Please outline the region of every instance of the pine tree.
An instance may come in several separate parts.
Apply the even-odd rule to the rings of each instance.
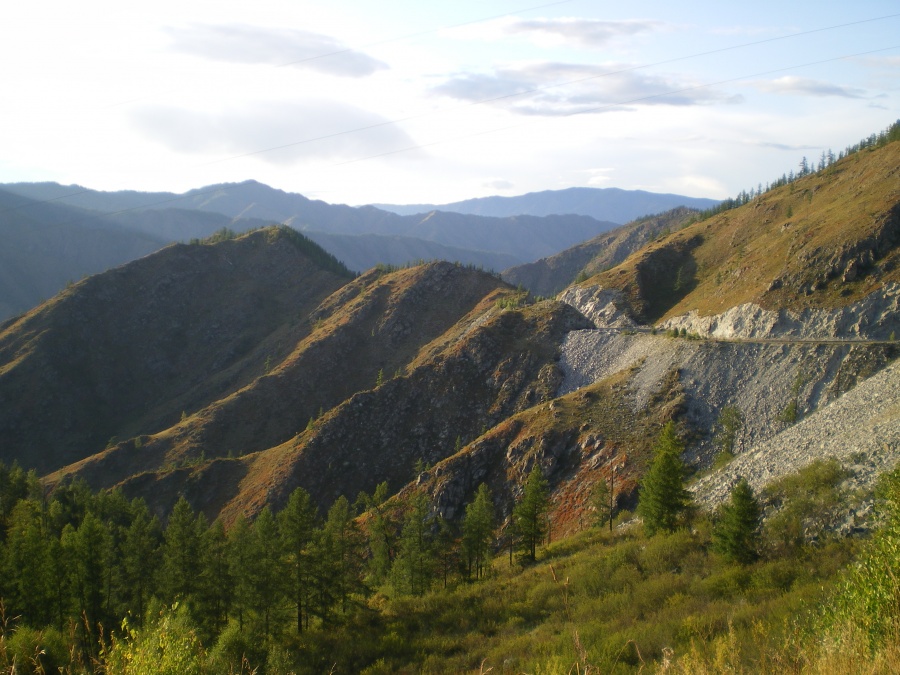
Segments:
[[[227,623],[228,619],[233,583],[230,567],[228,538],[221,520],[216,520],[206,531],[203,536],[203,548],[205,555],[201,567],[201,576],[198,590],[197,615],[202,631],[202,636],[206,642],[221,632]]]
[[[237,617],[239,630],[243,632],[244,626],[252,600],[252,594],[250,574],[250,569],[252,562],[252,531],[246,519],[241,514],[232,525],[227,534],[228,542],[228,566],[230,577],[232,581],[231,595],[229,604],[233,615]]]
[[[327,620],[331,612],[337,607],[343,614],[347,611],[352,594],[361,590],[362,544],[361,534],[354,521],[353,512],[346,497],[340,496],[329,510],[324,527],[320,531],[315,547],[316,560],[314,581],[316,598],[315,611],[323,620]]]
[[[732,490],[730,501],[722,506],[718,520],[713,531],[714,548],[728,558],[742,564],[749,564],[759,557],[759,532],[761,512],[759,504],[748,482],[742,477]]]
[[[288,592],[296,611],[296,630],[300,634],[309,621],[309,608],[311,593],[311,579],[313,571],[313,548],[316,526],[316,511],[311,501],[309,493],[298,487],[292,494],[285,509],[280,512],[278,518],[279,526],[288,574],[287,582]]]
[[[462,528],[462,548],[465,559],[467,575],[479,579],[484,575],[485,568],[490,556],[493,534],[495,527],[493,502],[490,491],[483,482],[477,490],[474,500],[466,508]]]
[[[105,624],[104,606],[105,572],[109,564],[110,536],[104,524],[92,513],[88,512],[77,530],[68,524],[63,532],[62,546],[69,564],[75,601],[82,619],[79,625],[83,653],[92,658],[96,657],[97,640],[101,625]]]
[[[616,499],[615,490],[615,478],[617,467],[609,467],[608,476],[597,481],[594,488],[592,496],[592,500],[595,512],[595,525],[601,527],[608,526],[610,533],[613,528],[613,518],[615,514]]]
[[[202,535],[206,528],[202,515],[197,517],[184,497],[181,497],[173,509],[164,534],[163,555],[160,584],[164,600],[169,604],[177,600],[192,601],[197,590],[201,572],[200,563],[202,556]]]
[[[526,481],[522,497],[513,510],[516,532],[519,537],[520,554],[525,560],[535,561],[538,544],[544,541],[547,531],[546,515],[549,507],[549,491],[547,482],[538,464],[535,463]]]
[[[260,625],[261,633],[269,640],[272,636],[277,620],[283,585],[281,573],[282,563],[281,554],[282,548],[277,523],[268,506],[266,505],[258,515],[252,527],[251,546],[252,554],[250,570],[250,581],[252,605]]]
[[[147,604],[153,593],[153,576],[159,565],[162,530],[158,519],[151,517],[144,501],[135,500],[132,506],[133,516],[131,524],[126,532],[122,547],[122,574],[126,602],[139,626],[143,619]]]
[[[430,522],[427,496],[418,492],[411,500],[409,510],[401,534],[398,553],[391,570],[392,585],[400,593],[415,595],[421,595],[430,588],[435,565],[433,553],[432,539],[429,527]]]
[[[674,531],[681,517],[690,506],[690,494],[684,487],[684,467],[681,457],[684,447],[676,432],[674,423],[670,421],[663,429],[656,443],[654,459],[643,479],[639,492],[638,514],[643,518],[645,531],[651,536],[659,531]]]

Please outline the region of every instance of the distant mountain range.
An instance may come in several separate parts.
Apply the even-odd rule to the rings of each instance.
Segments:
[[[467,200],[441,205],[418,204],[408,205],[373,204],[378,208],[403,215],[410,215],[438,210],[458,213],[502,218],[519,215],[546,216],[565,214],[585,215],[600,220],[623,224],[644,216],[661,213],[680,206],[703,210],[719,204],[718,200],[648,192],[641,190],[625,190],[617,188],[574,188],[534,192],[512,197],[494,196]]]
[[[707,206],[716,202],[636,191],[576,189],[541,193],[510,199],[500,198],[508,215],[489,215],[491,200],[471,200],[482,205],[483,214],[433,210],[423,214],[403,215],[371,206],[355,207],[335,205],[275,189],[252,180],[240,183],[213,185],[179,194],[164,192],[102,192],[74,185],[51,183],[19,183],[0,186],[0,319],[26,311],[73,281],[148,254],[172,242],[202,239],[223,228],[239,232],[279,222],[303,232],[357,273],[381,263],[397,265],[430,260],[448,260],[498,272],[553,255],[611,230],[633,213],[643,215],[681,204]],[[583,215],[589,203],[597,215],[603,200],[610,206],[609,216]]]

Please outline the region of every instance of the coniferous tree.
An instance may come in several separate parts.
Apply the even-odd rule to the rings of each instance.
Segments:
[[[151,517],[144,501],[135,500],[132,505],[134,516],[124,538],[122,546],[122,574],[126,602],[139,626],[143,620],[147,605],[155,587],[153,581],[154,573],[158,569],[161,550],[162,530],[158,519]]]
[[[456,528],[441,515],[436,518],[437,524],[437,530],[434,540],[435,562],[437,570],[443,580],[443,588],[447,589],[450,576],[454,570],[459,570],[460,560],[460,543]]]
[[[41,625],[53,622],[53,586],[50,571],[46,564],[49,560],[48,537],[39,504],[34,500],[22,499],[12,507],[8,517],[8,529],[2,570],[3,582],[7,612],[12,616],[19,615],[26,624]]]
[[[174,507],[165,530],[162,556],[160,588],[164,601],[168,604],[178,601],[192,603],[198,588],[201,570],[200,563],[202,556],[202,535],[206,528],[201,515],[197,517],[184,497],[181,497]]]
[[[340,496],[329,510],[325,523],[317,538],[316,546],[315,585],[315,611],[323,620],[327,620],[335,608],[344,613],[348,610],[352,593],[362,590],[361,578],[362,562],[362,543],[361,534],[356,525],[350,504],[346,497]]]
[[[608,476],[596,481],[592,496],[592,500],[595,513],[595,525],[600,527],[607,526],[612,531],[616,504],[615,485],[615,473],[617,468],[610,467]]]
[[[548,484],[536,461],[526,481],[522,497],[513,510],[513,518],[515,522],[515,529],[519,539],[520,554],[525,560],[535,561],[538,544],[544,541],[547,531],[546,517],[549,506],[549,491]]]
[[[466,507],[463,523],[462,548],[465,560],[467,575],[479,579],[483,576],[490,555],[494,529],[495,529],[493,500],[486,484],[482,483],[477,490],[474,500]]]
[[[102,522],[92,513],[88,511],[77,530],[68,524],[63,533],[62,544],[69,567],[72,580],[72,588],[80,619],[79,624],[83,653],[90,658],[96,657],[97,640],[101,625],[107,623],[104,608],[105,573],[109,565],[110,535]]]
[[[316,511],[312,503],[308,492],[298,487],[290,496],[287,506],[279,513],[278,520],[287,573],[287,592],[296,611],[296,629],[299,634],[309,622],[309,610],[314,559],[313,552],[316,528]]]
[[[259,514],[253,524],[251,537],[252,553],[250,570],[253,605],[263,635],[268,639],[272,637],[277,620],[283,585],[281,552],[282,548],[277,523],[267,505]]]
[[[714,548],[728,558],[742,564],[750,564],[759,557],[759,533],[761,513],[759,504],[748,482],[742,477],[732,490],[729,502],[723,505],[713,532]]]
[[[397,531],[397,525],[383,507],[383,503],[387,500],[389,488],[387,482],[382,482],[376,486],[375,492],[370,496],[362,492],[357,502],[361,508],[369,512],[368,533],[370,555],[369,560],[369,579],[373,585],[378,586],[387,580],[393,562]]]
[[[243,515],[239,515],[228,532],[228,549],[229,571],[232,582],[231,597],[229,602],[232,614],[237,618],[239,631],[243,631],[245,622],[252,602],[252,595],[250,575],[250,569],[252,558],[252,532],[249,524]]]
[[[427,496],[418,492],[412,498],[399,541],[397,555],[391,570],[392,584],[397,591],[404,594],[421,595],[430,588],[434,567],[434,561]]]
[[[197,617],[205,642],[223,630],[228,620],[233,583],[230,565],[230,554],[228,538],[221,520],[217,520],[203,533],[203,544],[204,558],[202,564],[197,596]]]
[[[684,447],[676,431],[674,423],[670,421],[664,427],[656,443],[654,450],[655,456],[641,483],[637,513],[642,517],[647,534],[651,536],[659,531],[674,531],[681,516],[685,514],[690,504],[690,494],[684,487],[684,467],[681,457]]]

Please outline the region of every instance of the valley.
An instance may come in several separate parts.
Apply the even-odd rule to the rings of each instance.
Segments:
[[[195,636],[190,658],[218,672],[233,671],[248,654],[268,672],[368,672],[567,672],[600,664],[612,672],[632,672],[712,663],[729,639],[737,673],[790,659],[779,640],[802,625],[778,623],[806,601],[835,608],[854,560],[878,559],[880,542],[896,535],[896,468],[900,460],[900,173],[900,125],[822,168],[705,214],[682,207],[597,234],[598,220],[570,218],[569,243],[545,232],[560,223],[535,217],[462,222],[460,214],[395,217],[446,246],[475,228],[518,241],[510,255],[524,255],[524,223],[545,231],[530,266],[493,273],[474,263],[433,261],[352,270],[295,225],[230,220],[238,213],[264,219],[289,213],[247,209],[246,193],[270,193],[258,183],[218,186],[214,191],[228,225],[71,283],[54,297],[0,323],[0,562],[6,573],[0,592],[42,646],[41,625],[61,643],[67,622],[83,615],[69,673],[139,648],[143,629]],[[721,549],[722,520],[742,478],[760,501],[751,559],[737,560]],[[673,526],[649,527],[647,480],[661,456],[672,458],[686,505]],[[351,229],[362,213],[281,194],[279,205],[298,205]],[[136,611],[136,622],[106,643],[99,633]],[[809,663],[829,657],[795,634]],[[446,642],[420,628],[435,621],[446,622]],[[894,644],[883,639],[872,648],[889,664]],[[156,579],[157,588],[141,588],[137,611],[136,578]],[[546,653],[530,648],[537,635],[553,646]],[[172,216],[155,214],[141,220],[146,228]],[[84,206],[111,195],[83,193]],[[3,632],[0,657],[13,652]]]

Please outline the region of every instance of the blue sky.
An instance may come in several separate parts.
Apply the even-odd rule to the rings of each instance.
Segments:
[[[771,179],[830,148],[837,151],[900,118],[900,6],[895,2],[602,2],[452,1],[428,3],[396,0],[311,2],[281,0],[129,3],[88,0],[78,3],[35,1],[7,8],[0,30],[0,54],[4,67],[0,124],[0,182],[51,180],[105,190],[186,190],[214,183],[251,179],[334,203],[440,203],[475,197],[578,186],[615,187],[721,198]]]

